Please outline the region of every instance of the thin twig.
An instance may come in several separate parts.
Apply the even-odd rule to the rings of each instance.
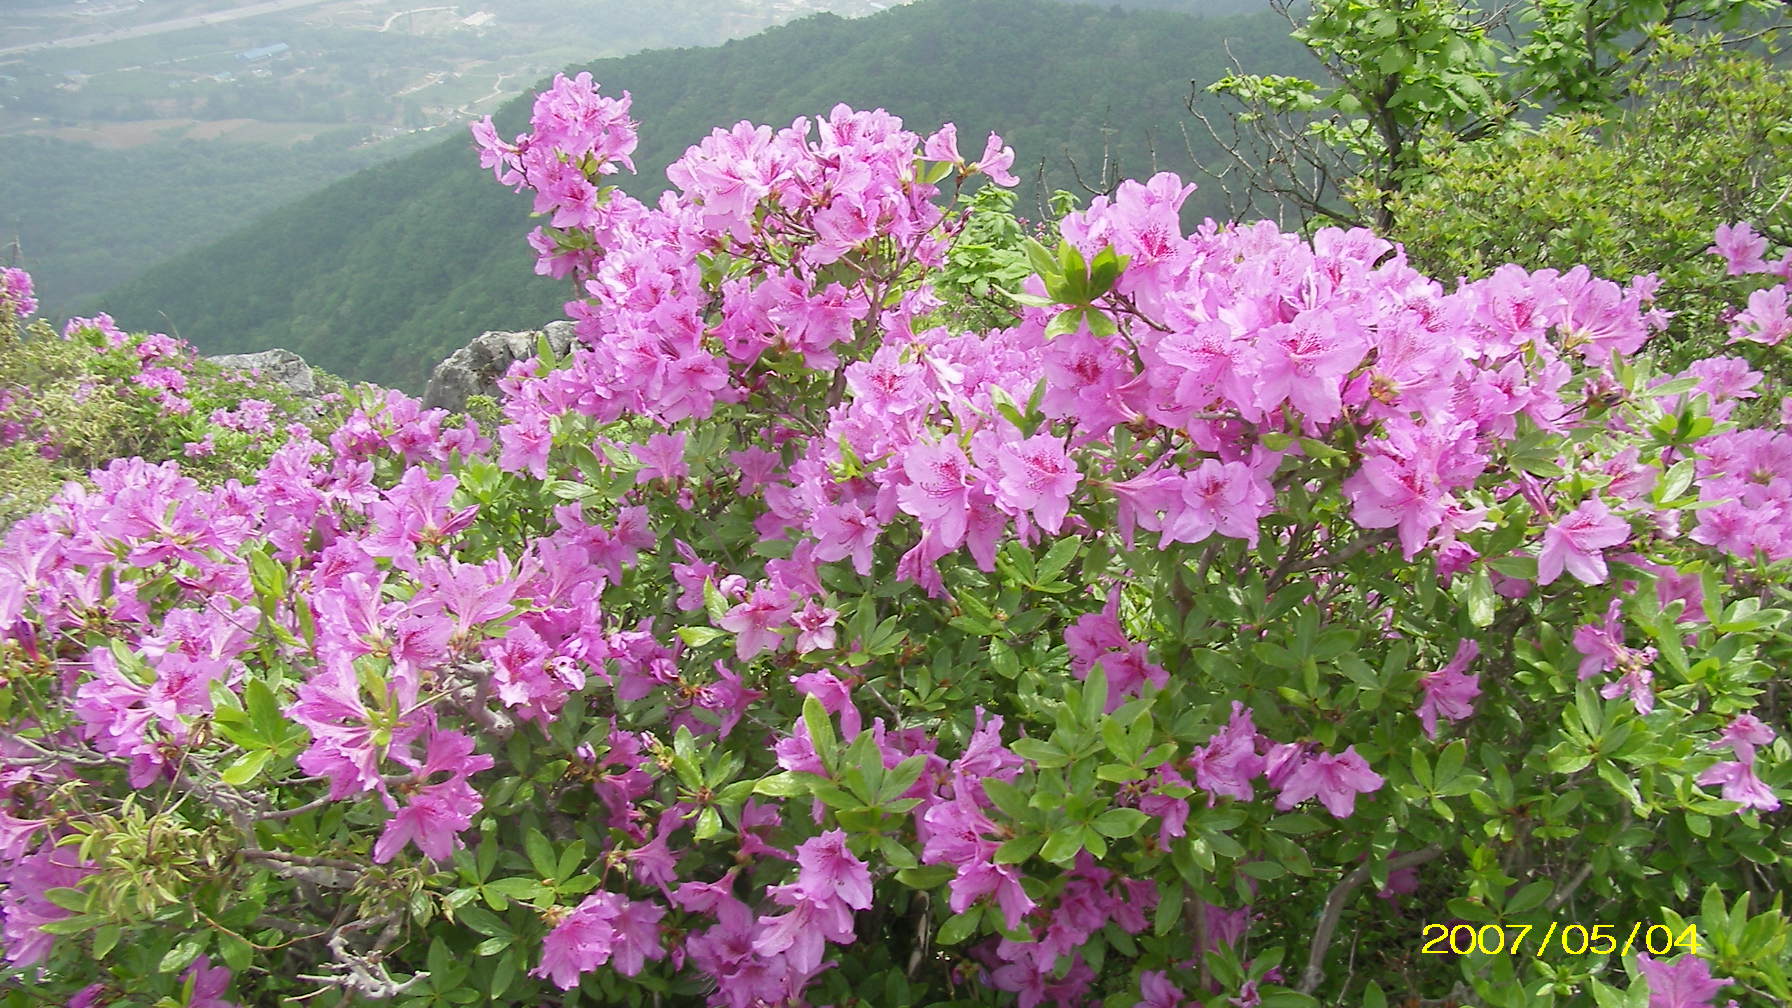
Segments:
[[[1375,866],[1373,862],[1367,860],[1345,875],[1330,892],[1320,921],[1313,936],[1308,958],[1298,991],[1311,995],[1323,980],[1323,967],[1324,957],[1341,918],[1345,906],[1358,888],[1370,878]],[[1392,872],[1421,865],[1441,856],[1443,849],[1434,845],[1421,850],[1391,858],[1387,863],[1387,871]]]

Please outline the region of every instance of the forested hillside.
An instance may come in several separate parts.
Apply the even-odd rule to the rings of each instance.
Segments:
[[[46,314],[64,313],[84,299],[136,276],[146,264],[205,244],[235,229],[233,225],[389,157],[394,151],[355,145],[359,135],[337,133],[290,145],[169,139],[116,151],[51,136],[13,136],[0,143],[0,231],[8,252],[18,239],[21,260],[32,266]],[[151,181],[173,178],[187,183],[157,186],[150,195]]]
[[[1284,21],[1272,15],[1223,17],[1021,0],[928,0],[859,20],[821,15],[716,48],[664,51],[596,62],[587,67],[609,92],[632,91],[635,118],[646,124],[635,159],[640,175],[618,181],[639,196],[664,187],[664,167],[715,125],[745,119],[776,124],[827,112],[836,102],[889,109],[923,132],[950,120],[970,139],[998,129],[1017,152],[1023,209],[1037,206],[1040,189],[1076,188],[1076,172],[1096,184],[1106,147],[1110,169],[1141,178],[1159,167],[1195,177],[1183,131],[1190,79],[1204,83],[1222,74],[1230,55],[1257,69],[1293,72],[1304,68]],[[483,329],[534,326],[562,314],[567,286],[531,276],[527,199],[506,193],[480,170],[468,139],[457,136],[399,161],[352,176],[305,200],[258,218],[230,239],[173,260],[104,298],[104,305],[127,326],[174,329],[211,353],[284,346],[345,377],[419,390],[432,363]],[[526,122],[529,100],[517,100],[496,117],[501,134],[515,133]],[[1225,214],[1220,194],[1209,186],[1188,204],[1192,216]]]

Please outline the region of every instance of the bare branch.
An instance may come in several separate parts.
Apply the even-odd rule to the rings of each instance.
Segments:
[[[1315,930],[1306,964],[1298,990],[1309,995],[1322,983],[1324,957],[1341,918],[1345,906],[1358,888],[1372,876],[1374,863],[1366,860],[1342,878],[1330,892],[1320,921]],[[1388,859],[1387,866],[1389,872],[1418,866],[1435,859],[1443,853],[1442,848],[1432,845],[1421,850]]]

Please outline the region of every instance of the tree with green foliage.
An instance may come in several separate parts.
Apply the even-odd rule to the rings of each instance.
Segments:
[[[1190,109],[1230,156],[1229,174],[1242,172],[1248,192],[1265,195],[1309,221],[1387,229],[1395,222],[1396,196],[1423,178],[1430,146],[1497,136],[1537,110],[1568,114],[1606,109],[1629,92],[1646,54],[1695,31],[1761,27],[1782,5],[1764,0],[1521,0],[1494,7],[1462,0],[1313,0],[1300,20],[1291,0],[1270,0],[1324,71],[1320,81],[1236,70],[1207,89],[1236,99],[1229,136],[1190,102]]]
[[[1744,219],[1783,245],[1792,230],[1792,165],[1786,158],[1792,138],[1792,76],[1757,57],[1724,53],[1716,47],[1675,45],[1651,60],[1624,105],[1602,113],[1586,112],[1476,143],[1449,143],[1424,152],[1419,181],[1392,198],[1393,231],[1415,265],[1433,276],[1480,278],[1503,263],[1564,270],[1583,264],[1602,277],[1655,273],[1662,282],[1657,306],[1674,314],[1663,342],[1673,367],[1721,352],[1721,315],[1737,301],[1735,282],[1705,253],[1715,227]]]

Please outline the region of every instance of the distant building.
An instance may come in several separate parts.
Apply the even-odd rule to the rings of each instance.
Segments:
[[[487,26],[495,20],[495,14],[485,11],[479,11],[462,19],[461,24],[467,27],[476,28],[482,28]]]
[[[236,58],[241,61],[253,63],[285,56],[289,54],[291,46],[282,42],[266,46],[259,47],[243,51],[236,54]]]

